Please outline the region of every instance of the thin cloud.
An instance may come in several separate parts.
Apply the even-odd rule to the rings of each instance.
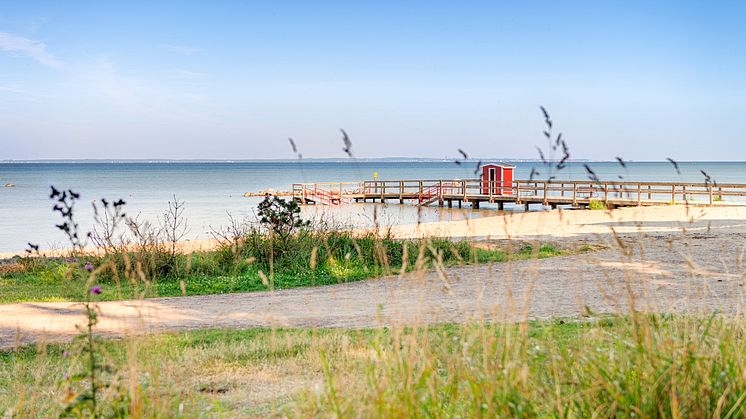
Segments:
[[[170,71],[171,76],[175,78],[192,80],[197,79],[203,78],[207,76],[205,73],[196,72],[180,68],[176,68]]]
[[[178,45],[168,44],[164,44],[160,47],[171,52],[177,53],[182,55],[189,56],[193,55],[203,50],[200,48]]]
[[[47,45],[40,41],[34,40],[4,32],[0,32],[0,50],[18,53],[27,56],[48,67],[59,68],[64,66],[64,62],[60,59],[47,51]]]
[[[4,92],[20,94],[26,93],[25,91],[17,87],[9,85],[0,85],[0,92]]]

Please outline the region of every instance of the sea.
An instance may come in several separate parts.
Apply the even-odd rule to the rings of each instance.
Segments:
[[[53,201],[49,198],[51,185],[61,190],[72,190],[80,195],[75,214],[83,232],[91,229],[93,216],[92,202],[103,198],[110,201],[124,199],[126,215],[157,224],[170,201],[177,200],[184,203],[184,217],[187,223],[186,239],[209,239],[212,232],[228,224],[229,216],[235,219],[253,219],[260,198],[242,196],[246,192],[256,192],[268,189],[288,192],[294,182],[352,181],[371,180],[376,176],[381,180],[412,179],[475,179],[476,161],[402,159],[375,160],[220,161],[0,161],[0,253],[24,250],[30,242],[46,249],[70,247],[63,234],[54,225],[60,222],[59,214],[52,211]],[[547,179],[550,175],[559,179],[588,180],[586,165],[602,180],[676,181],[705,182],[705,173],[714,181],[721,183],[746,183],[746,162],[632,162],[569,162],[562,171],[537,161],[504,161],[516,165],[516,179],[527,179],[533,170],[537,179]],[[334,208],[303,207],[303,216],[310,219],[324,218],[329,222],[358,227],[481,217],[496,214],[496,208],[485,206],[478,210],[469,208],[453,209],[432,207],[419,212],[417,207],[397,204],[350,205]]]

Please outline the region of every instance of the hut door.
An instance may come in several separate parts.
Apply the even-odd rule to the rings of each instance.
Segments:
[[[492,195],[496,194],[497,190],[496,185],[496,169],[494,168],[489,168],[489,187],[491,192],[489,193]]]

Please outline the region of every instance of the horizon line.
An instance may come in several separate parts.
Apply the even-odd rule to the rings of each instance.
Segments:
[[[6,159],[0,160],[0,164],[45,163],[66,163],[70,164],[79,163],[109,163],[113,164],[122,163],[150,163],[154,164],[161,163],[269,163],[273,162],[292,163],[315,162],[439,162],[483,163],[494,162],[511,162],[542,163],[543,159],[531,158],[496,158],[492,157],[461,159],[455,158],[405,157],[378,157],[370,158],[362,157],[346,158],[342,157],[336,158],[325,158],[305,158],[301,159],[283,158],[237,159],[180,159],[158,158],[141,158],[119,159],[115,158],[53,159]],[[678,163],[735,163],[746,162],[746,160],[677,160]],[[568,163],[585,163],[589,162],[604,163],[617,163],[617,160],[589,159],[568,159]],[[655,160],[631,160],[625,160],[625,163],[656,163],[660,162],[669,163],[667,159]],[[560,159],[546,159],[546,163],[558,163]]]

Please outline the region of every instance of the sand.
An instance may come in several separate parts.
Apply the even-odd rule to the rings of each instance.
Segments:
[[[611,211],[571,210],[560,210],[510,213],[504,216],[489,217],[460,221],[428,223],[392,227],[391,232],[395,237],[405,238],[429,236],[460,237],[487,239],[526,239],[557,239],[611,235],[612,230],[619,234],[656,233],[679,233],[682,229],[699,230],[731,228],[746,229],[746,206],[716,207],[660,206],[662,207],[636,207],[622,208]]]
[[[309,327],[369,327],[383,325],[466,321],[483,318],[498,320],[542,319],[560,317],[577,318],[627,312],[632,308],[653,311],[739,314],[743,308],[746,273],[742,265],[746,232],[746,208],[716,208],[655,207],[602,211],[559,211],[519,214],[460,222],[437,223],[395,227],[391,232],[400,238],[431,234],[488,239],[531,238],[587,242],[604,242],[610,247],[604,251],[555,258],[475,266],[465,266],[321,287],[264,292],[107,302],[100,303],[101,316],[97,331],[105,335],[118,336],[157,331],[212,327],[288,326]],[[21,343],[70,340],[77,332],[75,326],[84,322],[80,303],[17,303],[0,305],[0,347],[7,348]]]

